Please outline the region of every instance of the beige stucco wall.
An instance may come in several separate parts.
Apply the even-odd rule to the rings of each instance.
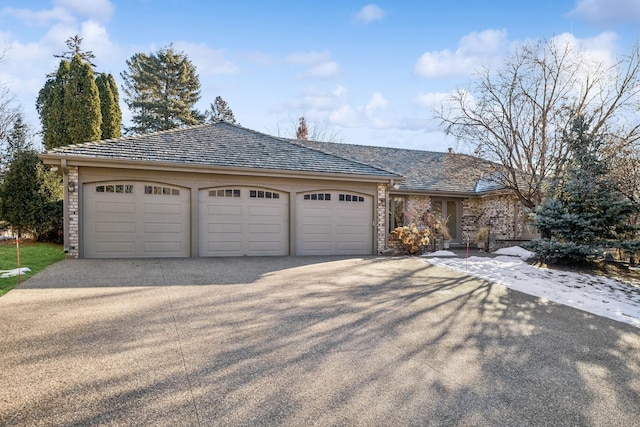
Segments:
[[[69,167],[67,179],[76,183],[76,191],[67,195],[66,202],[66,209],[68,217],[67,242],[68,257],[73,258],[83,257],[82,236],[83,229],[82,214],[79,208],[83,204],[82,195],[83,185],[95,182],[123,180],[145,181],[182,187],[191,190],[191,256],[198,256],[198,235],[199,231],[198,208],[198,194],[200,189],[221,186],[240,186],[245,185],[256,186],[288,193],[290,197],[289,205],[291,222],[289,233],[290,239],[290,254],[296,254],[296,228],[294,219],[296,218],[296,194],[305,192],[327,190],[349,191],[371,196],[373,200],[372,225],[372,254],[380,253],[386,246],[386,206],[388,183],[362,182],[322,179],[248,176],[207,173],[174,172],[92,167]]]

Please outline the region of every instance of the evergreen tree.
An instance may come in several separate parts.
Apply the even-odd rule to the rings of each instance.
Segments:
[[[79,55],[75,55],[71,62],[68,83],[65,92],[63,112],[66,124],[66,131],[69,139],[72,144],[80,143],[90,141],[99,140],[101,136],[102,113],[101,113],[99,92],[94,78],[94,74],[90,64],[82,61]]]
[[[46,149],[50,149],[71,144],[69,137],[66,130],[66,122],[64,114],[65,89],[69,79],[70,69],[70,63],[65,60],[61,60],[57,73],[46,81],[44,87],[40,90],[36,105],[41,121],[42,127],[43,143]]]
[[[83,39],[76,35],[71,37],[65,41],[66,44],[70,51],[64,52],[60,55],[54,55],[54,57],[59,58],[65,59],[70,62],[77,54],[79,56],[82,62],[87,63],[92,67],[97,66],[91,61],[96,57],[92,51],[86,51],[82,50],[81,45]]]
[[[117,88],[112,76],[100,77],[94,80],[93,64],[90,60],[94,58],[92,51],[82,51],[81,46],[82,39],[76,36],[66,40],[70,50],[56,57],[62,58],[56,74],[49,76],[39,94],[36,104],[42,126],[43,143],[46,149],[100,139],[104,137],[120,137],[121,116]],[[98,83],[104,84],[105,89],[102,93],[98,89]],[[103,107],[106,117],[103,121]],[[110,93],[105,88],[110,87]]]
[[[611,168],[607,159],[603,157],[604,140],[601,136],[589,134],[589,125],[582,116],[573,119],[573,124],[569,132],[565,133],[564,138],[571,155],[563,173],[552,181],[546,199],[534,212],[535,224],[547,239],[536,242],[534,248],[540,257],[548,261],[581,261],[590,256],[598,255],[603,247],[614,247],[624,240],[632,236],[633,231],[628,222],[629,217],[635,212],[632,203],[618,191],[610,173]]]
[[[118,100],[118,95],[117,86],[113,77],[111,74],[99,74],[96,79],[96,83],[99,93],[101,114],[102,118],[101,131],[101,139],[117,138],[121,136],[121,126],[122,116]]]
[[[10,162],[15,153],[26,150],[31,149],[31,143],[29,142],[28,127],[23,120],[22,115],[18,115],[11,130],[8,134],[6,140],[6,145],[5,149],[6,151],[3,156],[3,160],[5,159]]]
[[[213,104],[210,104],[211,111],[207,111],[206,114],[209,118],[209,122],[215,122],[222,121],[233,124],[237,124],[233,112],[226,102],[219,96],[217,96]]]
[[[47,169],[38,157],[29,140],[29,132],[27,126],[19,116],[7,139],[7,154],[8,163],[3,170],[2,183],[0,187],[0,217],[20,236],[26,232],[32,233],[36,238],[47,237],[53,237],[58,241],[62,235],[63,213],[62,199],[63,193],[61,176]]]
[[[203,123],[205,117],[193,107],[200,98],[200,83],[195,67],[184,53],[175,51],[170,45],[152,54],[137,53],[126,61],[128,70],[121,73],[124,83],[125,102],[133,113],[132,121],[134,125],[127,131],[134,133],[143,133],[167,130],[187,125]]]

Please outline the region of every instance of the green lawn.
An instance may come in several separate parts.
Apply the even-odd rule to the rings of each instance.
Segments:
[[[21,267],[28,267],[31,271],[23,275],[21,278],[22,282],[48,266],[65,258],[63,246],[58,244],[31,242],[20,242],[20,253]],[[0,270],[9,270],[17,268],[17,257],[15,240],[4,242],[0,244]],[[7,278],[0,278],[0,296],[4,295],[18,284],[18,276]]]

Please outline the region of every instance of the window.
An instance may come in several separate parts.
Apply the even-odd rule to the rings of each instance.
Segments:
[[[330,201],[331,199],[331,194],[329,193],[314,193],[310,194],[305,194],[304,196],[304,200],[313,200],[326,201]]]
[[[348,202],[364,202],[364,197],[356,195],[346,194],[339,194],[339,201]]]
[[[389,223],[390,231],[394,229],[405,225],[405,217],[404,213],[405,209],[405,196],[393,196],[390,198],[390,202],[389,211],[390,219]]]
[[[250,198],[259,198],[274,199],[278,199],[280,198],[280,194],[276,192],[259,190],[250,190]]]
[[[111,193],[132,194],[133,192],[133,185],[129,184],[109,184],[107,185],[96,185],[95,189],[96,193]]]
[[[145,185],[144,190],[144,194],[149,195],[156,195],[175,196],[179,196],[180,192],[179,189],[163,186]]]
[[[209,192],[209,196],[212,197],[235,197],[237,198],[241,197],[241,190],[239,189],[219,189],[215,190],[210,190]]]

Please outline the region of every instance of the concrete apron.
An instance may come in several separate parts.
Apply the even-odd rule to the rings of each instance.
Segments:
[[[361,258],[279,257],[261,258],[142,260],[68,260],[55,264],[0,299],[0,315],[3,367],[0,373],[0,425],[290,425],[634,425],[640,415],[640,337],[638,329],[428,265],[420,258]]]

